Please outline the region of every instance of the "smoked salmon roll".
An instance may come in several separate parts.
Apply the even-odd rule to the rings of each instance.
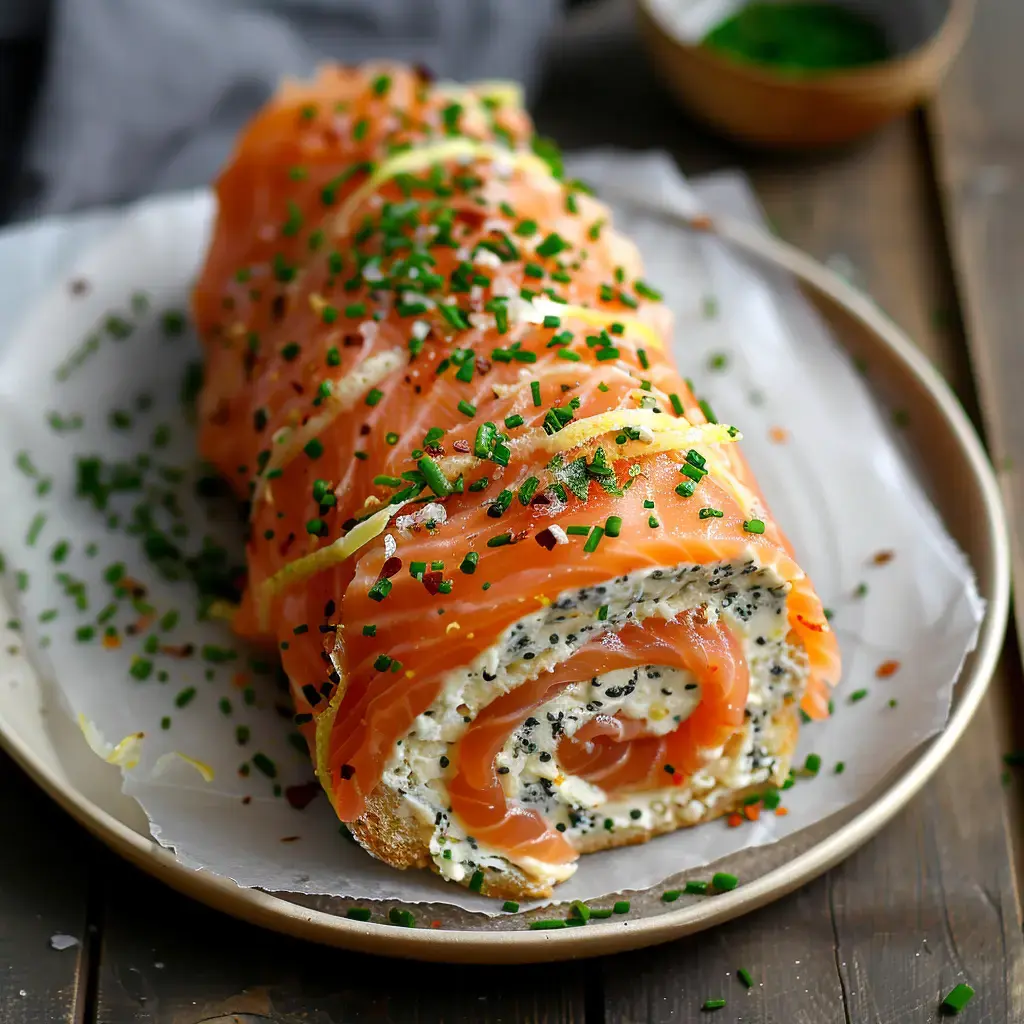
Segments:
[[[640,255],[582,183],[565,180],[555,147],[536,138],[515,89],[502,85],[444,86],[400,65],[324,69],[310,84],[288,83],[247,128],[217,184],[218,215],[193,304],[206,355],[200,448],[250,505],[245,596],[233,619],[240,634],[278,648],[319,779],[337,815],[367,852],[398,868],[430,867],[449,880],[502,899],[545,896],[574,872],[580,855],[720,817],[786,778],[802,711],[823,718],[840,668],[837,646],[820,602],[741,456],[736,428],[715,422],[669,356],[672,318],[643,274]]]

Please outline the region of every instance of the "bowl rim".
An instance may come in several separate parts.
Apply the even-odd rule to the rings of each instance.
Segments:
[[[673,33],[653,10],[651,0],[635,0],[637,12],[666,40],[691,58],[702,61],[718,70],[746,79],[751,85],[761,85],[788,91],[801,91],[851,85],[870,85],[894,78],[932,60],[941,66],[951,63],[963,46],[973,21],[977,0],[951,0],[945,16],[937,31],[916,46],[888,59],[859,67],[801,74],[784,74],[772,69],[771,65],[735,59],[698,42],[682,39]]]

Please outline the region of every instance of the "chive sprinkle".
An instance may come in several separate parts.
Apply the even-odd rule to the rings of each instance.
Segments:
[[[753,983],[752,975],[744,968],[739,968],[736,973],[738,978],[745,987],[748,988],[752,987]]]
[[[516,913],[519,909],[519,903],[515,901],[509,900],[503,903],[503,911],[510,913]]]
[[[605,529],[599,526],[593,526],[583,549],[585,553],[592,553],[596,551],[601,539],[605,533]]]
[[[721,892],[730,891],[736,888],[739,883],[738,878],[734,875],[724,872],[718,872],[713,875],[712,882],[712,886],[717,890]]]
[[[975,995],[974,989],[966,983],[959,983],[945,996],[940,1008],[947,1014],[959,1014]]]
[[[706,894],[709,886],[708,882],[699,880],[686,881],[684,888],[684,893],[694,895],[702,895]]]
[[[622,525],[622,518],[616,515],[612,515],[607,518],[605,526],[605,532],[608,537],[619,537]]]
[[[706,1012],[715,1011],[724,1008],[726,1005],[726,1000],[723,998],[718,998],[714,999],[707,999],[702,1005],[701,1009]]]
[[[529,926],[530,930],[552,930],[564,928],[568,926],[566,920],[554,919],[530,922]]]
[[[630,901],[623,900],[615,902],[613,906],[613,912],[616,914],[627,914],[630,910]]]
[[[743,526],[744,531],[753,534],[763,534],[765,530],[765,525],[763,521],[757,519],[753,519],[748,521],[744,521]]]
[[[541,390],[539,381],[531,381],[531,391],[534,407],[541,407]]]

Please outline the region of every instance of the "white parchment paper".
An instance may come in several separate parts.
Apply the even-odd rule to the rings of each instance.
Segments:
[[[141,455],[150,499],[170,504],[155,515],[162,530],[181,523],[174,540],[183,555],[196,554],[206,536],[239,550],[240,527],[228,505],[196,496],[195,437],[179,399],[179,382],[199,351],[191,333],[168,331],[163,312],[184,307],[206,243],[212,204],[202,193],[150,200],[123,212],[30,227],[0,237],[0,276],[9,292],[0,303],[0,545],[7,560],[3,578],[37,668],[58,682],[71,714],[92,723],[92,744],[107,754],[127,736],[144,735],[119,747],[125,790],[146,809],[153,835],[185,864],[270,890],[450,903],[492,914],[497,905],[421,872],[398,872],[374,861],[343,837],[322,793],[301,811],[280,794],[312,780],[309,759],[293,746],[281,693],[262,665],[216,621],[198,621],[192,583],[163,579],[143,554],[141,537],[127,532],[140,492],[115,493],[104,510],[76,495],[76,458],[91,453],[135,465]],[[615,219],[641,246],[653,281],[677,315],[675,349],[680,365],[724,422],[735,423],[770,502],[833,615],[846,666],[833,720],[804,728],[799,757],[820,753],[821,773],[785,792],[787,813],[731,830],[720,822],[658,838],[645,846],[587,856],[557,897],[568,900],[654,885],[670,875],[794,833],[857,801],[946,720],[953,684],[984,612],[969,567],[939,521],[858,373],[790,281],[737,256],[713,238],[688,234],[666,219],[624,208]],[[747,185],[736,175],[686,185],[667,157],[598,153],[572,159],[572,174],[681,207],[759,218]],[[146,589],[136,607],[110,584],[119,565]],[[54,373],[89,338],[90,351],[65,381]],[[32,307],[16,331],[9,330],[11,309]],[[887,660],[900,663],[894,674],[879,680],[876,669]],[[101,638],[113,624],[120,646],[107,650]],[[193,644],[193,657],[174,657],[172,647]],[[210,781],[185,757],[210,768]]]

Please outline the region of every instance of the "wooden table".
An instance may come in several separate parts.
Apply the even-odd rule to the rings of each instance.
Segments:
[[[1003,780],[1002,752],[1015,747],[1013,722],[1022,723],[1019,653],[1012,637],[990,697],[953,755],[922,795],[879,836],[842,865],[787,899],[726,927],[663,947],[595,962],[518,969],[448,968],[391,962],[300,944],[230,920],[169,891],[113,857],[46,801],[7,759],[0,756],[0,813],[8,838],[0,847],[0,1017],[3,1024],[151,1022],[155,1024],[394,1021],[680,1022],[704,1020],[703,999],[725,994],[730,1002],[713,1020],[792,1024],[905,1024],[937,1020],[940,998],[960,979],[972,983],[978,994],[960,1019],[974,1024],[1024,1021],[1024,960],[1014,840],[1021,835],[1017,782]],[[984,0],[967,50],[936,102],[855,149],[817,158],[759,157],[725,147],[679,116],[655,84],[630,32],[628,12],[617,2],[582,11],[553,49],[550,73],[536,108],[540,126],[571,148],[600,144],[670,149],[689,173],[738,164],[748,170],[779,233],[816,256],[846,268],[931,356],[986,434],[1016,510],[1024,456],[1024,415],[1014,436],[1010,418],[1024,378],[1024,357],[1013,352],[1024,315],[1024,113],[1021,109],[1024,5],[1017,0]],[[57,932],[76,936],[81,945],[58,953],[49,944]],[[737,967],[750,969],[757,982],[748,993],[734,979]]]

